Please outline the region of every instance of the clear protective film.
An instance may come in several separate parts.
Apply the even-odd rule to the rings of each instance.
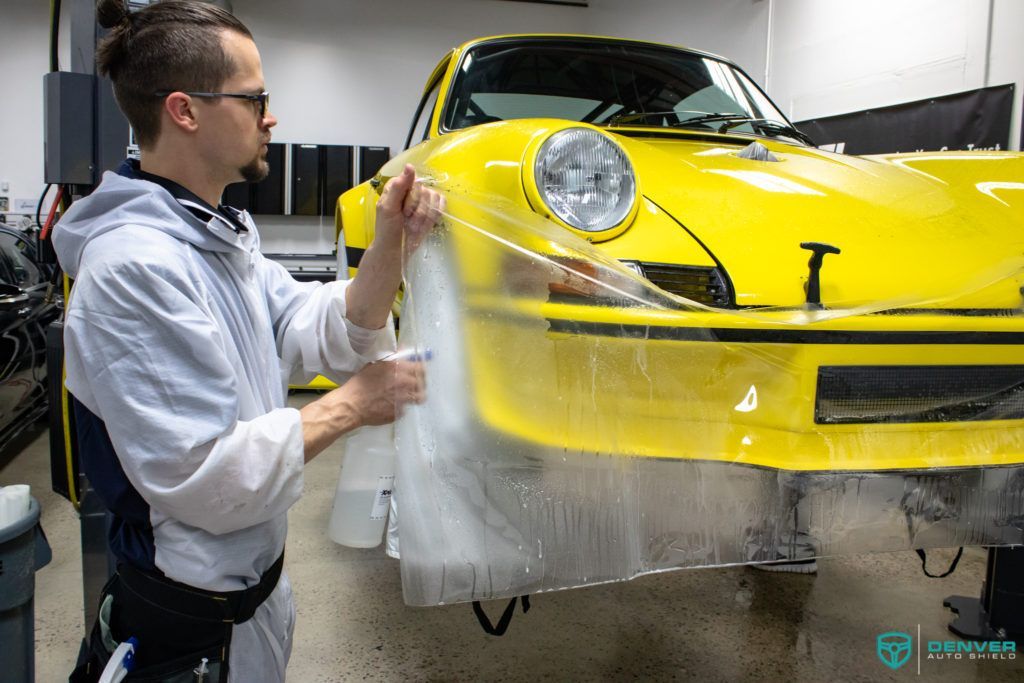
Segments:
[[[406,293],[401,319],[401,346],[421,350],[426,360],[427,401],[407,409],[397,425],[396,503],[401,515],[389,531],[389,550],[400,551],[405,602],[415,606],[499,598],[622,580],[660,571],[919,548],[1024,543],[1024,320],[1013,312],[953,316],[942,305],[958,296],[1020,286],[1023,262],[1019,256],[951,282],[951,291],[896,292],[892,300],[791,308],[723,309],[668,293],[565,228],[499,199],[466,198],[455,185],[437,184],[448,202],[444,220],[405,261]]]

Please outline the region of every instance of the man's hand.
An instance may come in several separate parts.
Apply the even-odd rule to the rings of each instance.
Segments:
[[[345,394],[360,420],[360,426],[389,424],[400,416],[405,405],[412,403],[421,403],[424,399],[424,389],[423,366],[422,362],[404,361],[388,361],[384,360],[368,364],[337,390]]]
[[[301,409],[306,463],[343,434],[362,426],[389,424],[401,415],[404,407],[411,403],[421,403],[424,399],[423,363],[409,361],[379,361],[365,366],[343,385]]]
[[[388,181],[376,206],[377,213],[375,242],[379,240],[399,244],[404,229],[407,251],[415,249],[433,226],[437,223],[445,207],[444,197],[434,190],[416,182],[414,166],[406,164],[402,173]]]
[[[407,251],[415,249],[438,221],[445,206],[445,200],[439,193],[416,182],[414,166],[406,165],[402,173],[388,181],[376,206],[377,216],[374,240],[363,255],[356,276],[346,291],[346,317],[358,326],[369,329],[380,329],[385,323],[401,281],[403,234]]]

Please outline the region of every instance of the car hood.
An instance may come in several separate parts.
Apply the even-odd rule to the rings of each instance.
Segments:
[[[984,308],[1021,306],[1019,270],[1024,247],[1024,156],[1012,153],[894,155],[887,157],[853,157],[769,140],[757,143],[766,145],[778,161],[758,161],[738,156],[744,145],[677,139],[641,138],[615,134],[633,160],[642,195],[669,213],[705,246],[730,275],[739,305],[794,305],[804,302],[810,252],[800,248],[800,242],[824,242],[838,247],[843,253],[826,257],[821,273],[822,300],[825,304],[883,302]]]

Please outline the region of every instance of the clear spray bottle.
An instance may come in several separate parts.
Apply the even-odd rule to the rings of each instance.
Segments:
[[[345,442],[343,460],[327,534],[335,543],[356,548],[373,548],[381,543],[390,505],[395,469],[394,429],[392,424],[377,426],[364,426],[350,433]]]

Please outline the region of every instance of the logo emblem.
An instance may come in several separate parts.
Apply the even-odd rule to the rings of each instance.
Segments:
[[[877,653],[880,660],[891,669],[896,670],[902,666],[910,659],[912,652],[912,639],[910,635],[900,632],[886,632],[877,636]]]

